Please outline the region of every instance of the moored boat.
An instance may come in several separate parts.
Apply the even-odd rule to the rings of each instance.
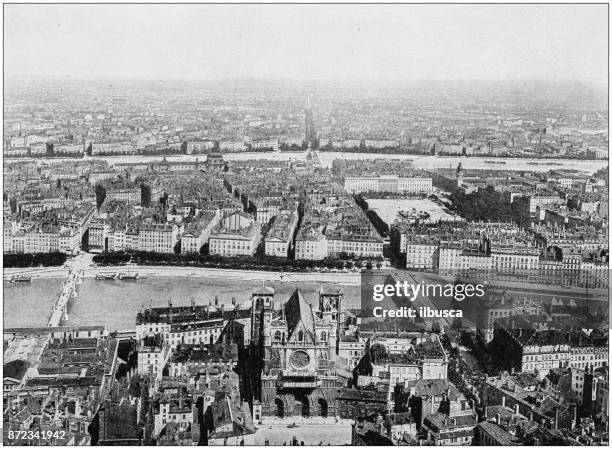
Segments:
[[[32,277],[27,275],[15,275],[11,277],[10,281],[11,283],[24,282],[31,282]]]
[[[132,273],[128,272],[120,272],[118,278],[121,280],[137,280],[139,276],[139,273],[137,272]]]

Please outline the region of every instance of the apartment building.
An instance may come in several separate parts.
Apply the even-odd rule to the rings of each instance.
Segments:
[[[406,255],[406,268],[416,270],[430,270],[438,268],[439,243],[435,241],[430,243],[426,240],[417,241],[411,240],[413,241],[406,241],[404,246]]]
[[[265,140],[255,141],[251,142],[251,148],[255,150],[266,149],[270,149],[274,151],[278,151],[279,147],[279,144],[278,139],[267,139],[269,140]]]
[[[488,254],[474,247],[468,247],[459,243],[441,243],[439,251],[439,271],[490,270],[505,272],[522,271],[532,270],[535,271],[539,269],[540,255],[540,249],[529,247],[511,246],[507,247],[499,246],[493,246]]]
[[[186,432],[194,423],[194,406],[190,397],[183,397],[180,392],[172,394],[165,394],[162,398],[157,400],[154,409],[154,433],[157,438],[166,427],[166,425],[171,424]]]
[[[336,257],[343,253],[357,257],[372,258],[383,257],[383,241],[380,236],[370,235],[365,235],[357,233],[345,232],[331,232],[326,234],[327,242],[328,256],[332,257]]]
[[[251,215],[243,212],[235,212],[223,219],[219,225],[211,232],[209,246],[209,253],[224,256],[238,256],[243,255],[250,256],[254,254],[261,239],[261,225],[254,220]]]
[[[366,347],[365,342],[352,335],[345,335],[340,337],[338,353],[339,357],[346,361],[347,369],[352,371],[357,365],[363,356]]]
[[[204,212],[194,218],[194,220],[186,226],[185,231],[181,238],[181,253],[199,253],[200,250],[208,241],[212,231],[221,219],[221,212],[218,208],[215,212]]]
[[[114,200],[126,202],[126,203],[140,205],[141,203],[141,189],[138,187],[134,188],[118,189],[108,189],[106,192],[106,200]]]
[[[138,231],[138,250],[141,251],[165,253],[173,253],[179,236],[179,228],[176,224],[170,223],[166,223],[162,224],[154,224],[141,226]]]
[[[583,369],[591,368],[596,369],[606,365],[608,360],[609,352],[607,346],[594,346],[587,343],[583,345],[576,345],[572,344],[570,348],[569,363],[569,367],[585,370]]]
[[[101,155],[132,155],[136,154],[137,150],[135,146],[130,143],[92,143],[92,156]]]
[[[138,227],[127,225],[116,229],[108,235],[108,250],[113,251],[120,251],[141,250],[139,247],[139,232]]]
[[[221,141],[223,142],[219,142],[219,148],[221,151],[236,152],[244,151],[246,147],[243,141]]]
[[[301,227],[296,238],[295,257],[296,260],[324,260],[328,255],[328,242],[323,232],[323,228],[312,226]]]
[[[568,367],[570,362],[570,346],[562,332],[558,330],[539,330],[533,329],[520,317],[510,317],[499,319],[500,327],[494,330],[494,339],[492,344],[508,352],[511,366],[522,372],[530,372],[541,378],[545,377],[551,369]]]
[[[384,175],[377,177],[346,177],[344,184],[345,189],[349,194],[372,191],[377,192],[405,192],[410,193],[431,192],[433,189],[432,178],[424,177],[399,177],[395,175]]]
[[[230,373],[236,367],[238,359],[238,349],[236,344],[197,344],[195,345],[185,344],[177,347],[169,360],[169,371],[173,377],[177,377],[185,375],[193,375],[199,373]]]
[[[200,153],[204,153],[214,148],[214,141],[192,141],[186,143],[186,150],[187,154]]]
[[[297,225],[298,219],[297,211],[285,211],[275,217],[273,224],[264,240],[265,246],[265,253],[267,256],[280,257],[288,257],[290,249],[293,249],[294,243],[294,236]]]
[[[89,251],[108,251],[108,236],[111,231],[111,226],[107,223],[102,220],[95,219],[91,221],[89,228]]]
[[[150,374],[157,376],[164,368],[164,363],[170,350],[170,346],[164,343],[160,335],[155,335],[153,336],[146,337],[139,341],[138,352],[137,369],[138,375],[146,376]]]
[[[530,214],[535,214],[539,205],[540,209],[541,208],[552,206],[565,204],[566,200],[560,197],[556,194],[550,193],[536,193],[529,197],[529,208]]]

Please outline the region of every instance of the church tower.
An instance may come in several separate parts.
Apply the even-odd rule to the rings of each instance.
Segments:
[[[464,170],[462,166],[461,162],[460,162],[457,168],[456,173],[457,187],[462,187],[463,184]]]
[[[340,337],[345,324],[344,297],[342,289],[337,286],[326,286],[322,285],[319,294],[319,310],[320,318],[326,323],[332,324],[332,329],[330,332],[330,347],[334,347],[336,356],[338,354]]]
[[[256,345],[270,346],[271,341],[270,326],[274,309],[274,288],[262,286],[254,289],[251,296],[252,300],[251,335],[251,342]]]

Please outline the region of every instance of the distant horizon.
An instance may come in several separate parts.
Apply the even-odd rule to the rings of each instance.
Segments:
[[[67,83],[84,83],[88,82],[103,83],[133,83],[137,82],[156,83],[168,82],[173,83],[200,84],[221,84],[229,82],[250,82],[294,84],[330,85],[339,83],[366,84],[374,85],[387,83],[409,87],[430,84],[466,85],[470,84],[488,86],[515,86],[519,84],[532,85],[537,84],[551,86],[561,86],[578,85],[592,89],[608,91],[608,83],[602,85],[576,78],[556,78],[552,79],[519,77],[496,80],[477,78],[426,78],[414,79],[388,78],[356,78],[334,79],[296,79],[287,77],[229,76],[213,78],[156,77],[84,76],[44,75],[26,75],[24,76],[5,76],[4,80],[7,84],[28,82],[37,84],[66,82]]]
[[[5,79],[53,78],[82,80],[173,81],[202,83],[244,79],[255,80],[277,80],[304,83],[334,82],[422,84],[426,82],[494,83],[536,81],[559,83],[577,82],[600,90],[608,84],[608,29],[606,4],[508,4],[352,5],[228,4],[224,5],[102,4],[7,4],[4,9]]]

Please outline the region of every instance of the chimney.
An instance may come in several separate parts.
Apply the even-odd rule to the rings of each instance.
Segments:
[[[501,423],[501,416],[498,412],[495,416],[495,423],[498,425],[502,424]]]
[[[519,415],[519,404],[517,404],[519,403],[515,404],[515,415]]]
[[[556,408],[555,409],[555,415],[554,426],[554,430],[558,430],[558,425],[559,411],[558,407]]]
[[[506,399],[505,395],[503,395],[502,398],[502,407],[505,407]]]

